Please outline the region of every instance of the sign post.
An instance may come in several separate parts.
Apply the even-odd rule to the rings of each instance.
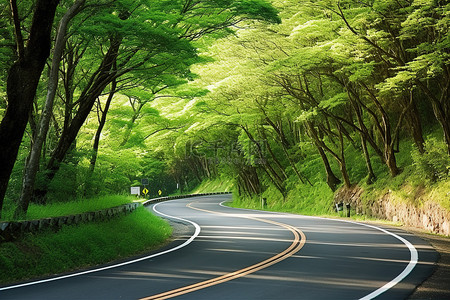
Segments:
[[[142,192],[146,198],[148,192],[149,192],[147,188],[146,187],[148,184],[149,186],[149,179],[147,178],[142,178],[141,181],[141,183],[144,187],[142,191]]]

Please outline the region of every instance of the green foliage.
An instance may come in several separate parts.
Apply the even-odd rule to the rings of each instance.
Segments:
[[[333,175],[342,182],[348,173],[350,185],[371,179],[377,191],[388,188],[397,192],[416,175],[437,183],[448,180],[448,142],[427,141],[422,149],[423,132],[432,131],[441,139],[443,135],[432,127],[448,119],[435,113],[448,114],[448,92],[449,6],[443,1],[412,1],[377,0],[369,3],[346,1],[303,1],[221,0],[206,1],[198,5],[191,1],[143,1],[119,0],[108,6],[89,6],[72,21],[63,67],[64,74],[70,74],[69,65],[75,64],[74,74],[59,90],[62,99],[55,108],[51,134],[48,139],[42,171],[60,136],[61,128],[67,127],[81,105],[77,99],[96,76],[95,72],[113,41],[119,41],[118,55],[115,60],[120,76],[101,136],[95,168],[91,163],[92,142],[112,84],[106,87],[96,106],[98,115],[89,115],[60,170],[50,184],[42,178],[37,187],[49,185],[49,201],[113,193],[128,193],[129,186],[138,184],[142,178],[149,178],[152,196],[160,189],[166,194],[191,190],[204,181],[199,191],[222,187],[217,181],[233,184],[248,206],[259,206],[260,196],[268,199],[269,207],[306,213],[329,213],[332,195],[325,182]],[[21,186],[21,173],[28,150],[24,147],[10,184],[8,205],[12,206]],[[36,107],[38,112],[45,94],[45,77],[38,91]],[[13,38],[0,32],[5,42]],[[411,152],[413,142],[418,148]],[[27,136],[23,145],[30,144]],[[65,12],[61,6],[59,17]]]
[[[425,143],[424,147],[425,151],[422,155],[416,148],[411,152],[413,163],[417,173],[415,174],[420,178],[427,179],[433,183],[437,181],[444,181],[450,179],[450,158],[446,151],[447,149],[445,144],[443,141],[439,141],[435,138],[429,138]]]
[[[238,14],[244,15],[252,19],[257,19],[275,23],[280,23],[281,19],[277,15],[278,13],[272,5],[266,1],[262,0],[240,0],[238,1],[233,1],[233,5]]]

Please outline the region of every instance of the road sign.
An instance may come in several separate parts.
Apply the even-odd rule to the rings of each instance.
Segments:
[[[147,195],[148,191],[149,192],[147,188],[144,188],[142,191],[143,194],[146,195]]]
[[[160,189],[158,192],[159,196],[161,196],[162,192]]]
[[[137,187],[131,187],[131,194],[134,195],[140,195],[140,188],[139,186]]]

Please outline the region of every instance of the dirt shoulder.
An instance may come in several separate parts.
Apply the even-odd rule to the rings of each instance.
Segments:
[[[435,249],[440,254],[440,258],[437,263],[437,267],[434,273],[416,289],[408,299],[450,299],[450,238],[446,237],[429,234],[410,228],[403,228],[429,242]]]

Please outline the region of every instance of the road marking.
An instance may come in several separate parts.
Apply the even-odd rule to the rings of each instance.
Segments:
[[[263,261],[240,270],[225,274],[221,276],[194,284],[155,295],[143,298],[140,300],[166,299],[178,296],[192,292],[235,279],[242,277],[268,267],[281,261],[297,253],[304,245],[306,241],[306,237],[302,231],[290,225],[269,220],[246,216],[238,216],[238,217],[250,219],[283,227],[291,231],[294,235],[294,240],[290,246],[282,252],[270,258]],[[229,215],[223,213],[197,208],[192,206],[192,203],[186,205],[193,209],[210,213],[228,216]]]
[[[392,280],[376,290],[369,294],[359,299],[360,300],[367,300],[372,299],[380,295],[399,283],[413,270],[416,265],[418,261],[418,253],[416,249],[409,241],[402,237],[398,235],[381,228],[372,225],[359,223],[357,222],[345,221],[348,222],[353,223],[371,228],[376,229],[383,232],[388,234],[396,238],[405,244],[408,248],[410,252],[410,261],[404,270],[396,277]]]
[[[177,217],[173,216],[167,215],[158,211],[156,208],[159,203],[153,206],[152,209],[157,213],[165,217],[189,223],[194,226],[195,230],[194,234],[187,240],[183,243],[173,248],[147,256],[132,260],[100,268],[92,269],[81,272],[74,273],[62,276],[41,280],[20,284],[0,288],[0,291],[29,286],[49,282],[69,278],[77,276],[84,275],[105,270],[111,269],[127,265],[149,259],[169,253],[180,249],[186,246],[192,242],[200,233],[201,229],[199,225],[192,221]]]
[[[402,237],[389,231],[379,227],[373,225],[356,222],[347,220],[335,219],[330,219],[326,218],[328,220],[332,220],[342,222],[350,223],[358,225],[367,227],[378,230],[390,235],[399,240],[406,245],[410,252],[410,260],[408,264],[405,268],[400,274],[390,281],[376,290],[367,295],[357,300],[367,300],[372,299],[380,295],[399,283],[412,271],[418,262],[418,254],[417,250],[409,241]],[[233,208],[222,204],[229,201],[227,200],[220,202],[220,206],[232,209],[242,209],[240,208]],[[267,213],[270,214],[276,213],[277,212],[262,211],[258,210],[246,209],[241,210],[248,210]],[[306,216],[309,218],[325,219],[324,218],[311,216]]]

